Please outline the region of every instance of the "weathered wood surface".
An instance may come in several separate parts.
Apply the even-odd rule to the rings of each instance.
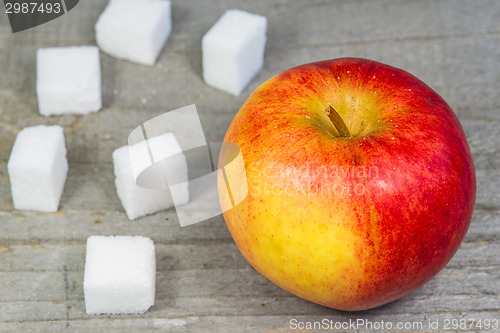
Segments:
[[[148,67],[117,60],[101,53],[104,108],[98,113],[86,116],[42,117],[37,112],[35,89],[35,52],[38,47],[95,44],[93,25],[106,3],[101,1],[83,1],[64,17],[28,31],[11,34],[6,14],[0,13],[0,331],[87,331],[110,332],[138,331],[201,332],[294,332],[294,320],[302,323],[327,320],[341,323],[360,320],[386,324],[378,332],[394,332],[398,322],[415,324],[411,332],[445,332],[445,320],[467,320],[467,328],[447,331],[499,331],[477,327],[478,321],[500,320],[500,98],[500,2],[496,0],[444,0],[440,1],[356,0],[325,1],[275,0],[237,1],[173,0],[173,31],[156,65]],[[131,130],[146,120],[169,110],[196,103],[208,141],[221,140],[234,115],[253,89],[273,75],[298,64],[342,56],[368,57],[406,69],[426,82],[443,96],[459,116],[469,141],[476,163],[478,189],[476,207],[470,229],[460,249],[446,268],[424,287],[399,301],[366,312],[346,313],[325,308],[300,299],[276,287],[252,269],[237,250],[221,217],[180,229],[174,211],[167,211],[132,222],[127,220],[114,189],[111,152],[125,143]],[[82,286],[86,237],[109,234],[146,235],[155,241],[157,252],[157,286],[156,303],[145,315],[89,316],[85,312]],[[13,210],[6,165],[16,133],[23,127],[38,124],[60,124],[65,130],[69,163],[69,175],[58,213],[46,214]],[[224,11],[230,8],[239,8],[266,15],[269,21],[265,66],[240,97],[235,97],[205,86],[201,76],[201,37]],[[439,320],[439,331],[428,325]],[[358,331],[374,331],[365,326],[357,326]],[[352,326],[340,331],[355,331]]]

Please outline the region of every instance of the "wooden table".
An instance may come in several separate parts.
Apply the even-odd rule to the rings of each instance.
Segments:
[[[5,14],[0,13],[0,331],[91,331],[104,332],[147,331],[192,332],[294,332],[307,323],[331,321],[330,331],[395,332],[400,322],[413,332],[475,331],[500,332],[478,328],[488,320],[500,320],[500,170],[500,0],[443,0],[439,1],[357,0],[270,0],[242,1],[173,0],[173,31],[156,65],[151,68],[101,55],[104,107],[100,112],[85,116],[42,117],[38,114],[35,87],[35,53],[37,48],[51,46],[95,45],[94,24],[107,2],[82,0],[76,8],[58,19],[33,29],[12,34]],[[256,87],[272,76],[290,67],[308,62],[344,56],[367,57],[403,68],[416,75],[442,95],[456,112],[466,132],[476,163],[478,188],[476,206],[469,232],[455,257],[431,282],[407,297],[382,307],[364,312],[346,313],[322,307],[298,298],[278,288],[251,268],[238,251],[220,216],[203,223],[180,228],[174,209],[133,221],[127,219],[115,192],[111,152],[125,143],[129,132],[143,122],[167,111],[196,103],[208,141],[220,141],[237,110]],[[155,240],[157,255],[157,288],[155,305],[144,315],[86,315],[82,285],[85,259],[85,242],[89,235],[145,235]],[[13,210],[6,165],[17,132],[24,127],[38,124],[58,124],[64,127],[68,151],[69,173],[59,212],[50,214]],[[264,67],[241,96],[236,97],[206,86],[202,79],[201,56],[201,37],[228,8],[238,8],[268,16],[268,38]],[[468,328],[452,330],[452,320],[465,320]],[[439,331],[429,324],[438,322]],[[335,330],[335,323],[345,328]]]

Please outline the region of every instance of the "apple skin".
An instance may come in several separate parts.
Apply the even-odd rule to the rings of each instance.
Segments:
[[[302,65],[288,70],[270,79],[255,90],[236,115],[223,141],[237,144],[241,150],[245,170],[232,170],[228,163],[234,155],[222,148],[218,165],[230,175],[229,188],[219,168],[218,184],[221,207],[231,207],[231,203],[221,190],[249,191],[243,201],[223,214],[230,233],[244,257],[261,274],[282,288],[302,298],[335,309],[351,311],[370,309],[398,299],[416,290],[435,276],[452,258],[466,234],[473,212],[476,188],[474,164],[466,138],[457,117],[443,99],[426,84],[403,70],[370,60],[355,58],[343,58]],[[336,110],[350,130],[351,137],[341,137],[325,111],[330,105]]]

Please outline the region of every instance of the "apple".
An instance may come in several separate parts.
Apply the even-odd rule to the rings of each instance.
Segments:
[[[341,58],[302,65],[288,70],[270,79],[255,90],[236,115],[223,141],[238,146],[244,162],[243,170],[231,170],[229,162],[234,158],[234,152],[223,148],[219,157],[219,199],[222,207],[233,207],[224,211],[224,219],[237,246],[249,263],[264,276],[282,288],[302,298],[335,309],[351,311],[370,309],[398,299],[416,290],[435,276],[449,261],[457,250],[466,233],[472,216],[476,189],[474,164],[466,138],[458,119],[444,100],[427,85],[406,71],[367,59]],[[221,192],[246,193],[244,199],[237,204]]]

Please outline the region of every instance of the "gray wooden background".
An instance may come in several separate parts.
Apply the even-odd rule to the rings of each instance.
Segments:
[[[94,23],[107,2],[82,0],[77,7],[61,18],[31,30],[12,34],[5,14],[0,12],[0,331],[78,331],[117,332],[134,331],[203,332],[296,332],[292,323],[328,320],[341,323],[362,320],[379,326],[380,331],[359,325],[357,331],[394,332],[398,323],[414,325],[410,332],[473,331],[500,332],[500,328],[485,330],[487,320],[500,320],[500,243],[500,0],[372,0],[305,1],[301,0],[210,1],[204,0],[173,0],[173,31],[156,65],[149,67],[117,60],[101,53],[104,107],[99,113],[83,116],[42,117],[38,114],[35,90],[35,53],[37,48],[50,46],[95,45]],[[175,212],[171,210],[134,221],[127,220],[116,194],[113,182],[112,151],[125,143],[131,130],[146,120],[170,110],[196,103],[208,141],[221,141],[235,113],[254,89],[273,75],[298,64],[343,56],[366,57],[403,68],[419,77],[442,95],[456,112],[466,132],[476,162],[478,187],[476,207],[470,229],[461,247],[448,266],[423,288],[400,300],[379,308],[363,312],[348,313],[325,308],[298,298],[273,285],[250,267],[236,248],[221,217],[185,228],[179,226]],[[157,255],[157,283],[156,304],[144,315],[91,316],[85,313],[82,285],[86,238],[91,235],[113,235],[118,234],[145,235],[155,240]],[[13,210],[6,165],[16,133],[23,127],[38,124],[58,124],[64,127],[68,149],[69,173],[59,212],[48,214]],[[201,55],[201,37],[225,10],[237,8],[268,16],[268,38],[264,67],[241,96],[235,97],[206,86],[202,80]],[[467,326],[453,330],[453,320],[466,320]],[[439,330],[431,330],[430,322],[439,324]]]

